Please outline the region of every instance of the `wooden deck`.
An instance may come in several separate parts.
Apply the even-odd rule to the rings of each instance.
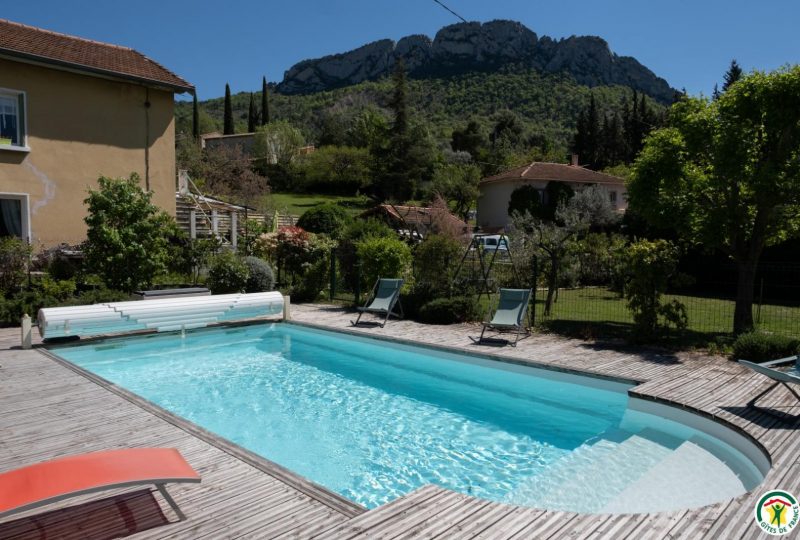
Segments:
[[[764,490],[782,488],[800,495],[800,422],[781,422],[765,414],[744,410],[743,404],[770,383],[724,359],[690,354],[676,355],[608,347],[538,334],[522,341],[516,349],[472,345],[467,336],[475,334],[475,326],[430,327],[406,321],[392,322],[384,328],[350,328],[348,312],[326,307],[293,306],[293,318],[299,323],[498,356],[503,359],[642,382],[631,393],[690,408],[723,420],[757,440],[772,457],[773,466],[765,482],[751,494],[697,510],[647,515],[581,515],[517,507],[484,501],[429,485],[370,512],[261,458],[224,441],[120,389],[38,351],[17,350],[18,329],[0,330],[0,471],[59,456],[102,449],[137,446],[177,446],[203,477],[202,485],[173,485],[169,490],[189,518],[181,523],[153,489],[129,489],[65,501],[42,510],[0,519],[0,538],[231,538],[316,538],[320,539],[425,538],[491,539],[560,538],[768,538],[760,533],[751,516],[756,497]],[[800,406],[780,387],[766,396],[761,404],[798,415]]]

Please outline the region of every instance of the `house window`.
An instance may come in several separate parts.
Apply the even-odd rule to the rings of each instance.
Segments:
[[[28,201],[28,195],[24,194],[8,194],[0,193],[0,237],[17,237],[29,241],[30,239]]]
[[[617,203],[617,192],[615,191],[611,191],[609,192],[609,196],[610,202],[614,205],[618,204]]]
[[[26,146],[25,121],[25,96],[22,92],[6,90],[0,90],[0,148],[5,146],[25,148]]]

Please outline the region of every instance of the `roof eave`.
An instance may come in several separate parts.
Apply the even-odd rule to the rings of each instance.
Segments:
[[[89,75],[107,79],[131,82],[152,88],[168,90],[180,94],[187,92],[191,94],[195,94],[195,87],[189,84],[185,85],[180,85],[119,72],[51,58],[18,51],[6,48],[0,48],[0,58],[4,58],[36,65],[58,69],[65,71]]]

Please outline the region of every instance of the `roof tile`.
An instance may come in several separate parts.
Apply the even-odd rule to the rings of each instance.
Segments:
[[[195,87],[161,65],[133,49],[63,34],[2,19],[0,19],[0,54],[25,57],[47,63],[61,64],[90,71],[97,71],[166,86],[182,91],[191,91]]]
[[[499,174],[485,178],[479,183],[483,185],[496,182],[521,180],[557,181],[579,183],[615,185],[624,185],[624,180],[618,177],[594,171],[578,166],[556,163],[534,162],[527,165],[499,173]]]

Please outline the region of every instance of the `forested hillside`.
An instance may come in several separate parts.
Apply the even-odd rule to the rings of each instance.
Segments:
[[[577,83],[572,77],[565,74],[542,74],[533,69],[505,65],[498,72],[486,73],[477,72],[438,78],[408,79],[408,101],[413,120],[426,126],[435,140],[442,144],[449,142],[453,129],[462,129],[471,120],[476,120],[488,133],[505,111],[512,111],[521,127],[521,137],[530,141],[531,145],[566,152],[575,132],[578,116],[589,104],[590,96],[594,96],[600,110],[612,115],[618,112],[622,117],[631,100],[633,90],[620,86],[598,86],[591,88]],[[365,108],[375,107],[389,119],[391,115],[386,108],[392,92],[392,84],[389,78],[377,81],[364,82],[344,88],[304,95],[284,95],[270,90],[271,120],[285,120],[300,129],[311,144],[336,143],[336,130]],[[223,97],[200,102],[200,132],[222,131],[223,115]],[[250,93],[233,94],[232,101],[236,132],[246,132]],[[191,102],[177,102],[176,107],[176,132],[191,133],[192,107]],[[646,100],[654,111],[662,111],[665,107],[648,96]],[[254,93],[256,103],[260,103],[260,92]],[[253,86],[257,90],[259,81],[255,79]]]

